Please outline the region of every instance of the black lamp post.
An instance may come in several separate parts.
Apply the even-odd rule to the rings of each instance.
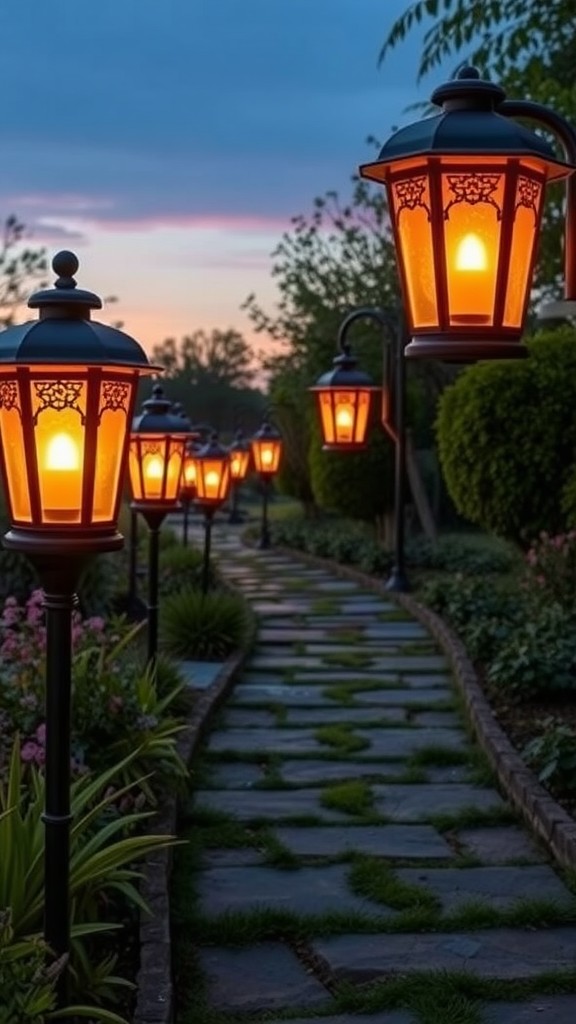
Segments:
[[[71,620],[77,584],[86,564],[95,553],[117,550],[124,544],[117,526],[131,421],[139,375],[152,370],[140,345],[125,333],[90,319],[92,310],[102,308],[97,295],[78,288],[74,278],[79,262],[73,253],[63,251],[54,256],[55,288],[34,293],[27,305],[39,310],[39,318],[0,333],[0,464],[12,527],[3,539],[4,547],[26,554],[37,570],[43,586],[46,617],[46,704],[45,825],[45,939],[57,958],[70,953],[69,867],[71,676],[72,639]],[[66,973],[59,980],[58,1010],[67,1007]]]
[[[231,481],[231,493],[232,503],[228,521],[231,525],[243,522],[238,507],[238,496],[240,485],[247,475],[250,466],[251,448],[250,444],[245,438],[242,430],[238,428],[229,449]]]
[[[321,376],[310,390],[316,393],[325,450],[362,450],[365,446],[372,394],[380,389],[373,385],[370,377],[358,368],[347,339],[349,330],[356,321],[363,319],[374,320],[382,329],[385,355],[382,391],[382,424],[395,444],[394,503],[394,564],[385,585],[388,591],[407,592],[410,588],[405,566],[405,529],[404,512],[406,488],[405,364],[404,357],[405,334],[401,315],[377,308],[359,307],[348,314],[341,323],[338,335],[339,355],[334,359],[334,369]]]
[[[141,514],[146,521],[149,531],[148,586],[147,620],[148,630],[148,660],[152,663],[156,659],[158,632],[158,581],[159,535],[161,525],[166,515],[178,506],[180,484],[184,451],[190,431],[190,423],[181,416],[172,414],[170,401],[164,397],[162,386],[155,384],[152,391],[152,397],[143,403],[142,412],[133,420],[130,437],[129,467],[133,509]]]
[[[260,539],[258,546],[262,551],[270,547],[270,536],[268,520],[268,506],[269,494],[273,477],[278,473],[283,447],[282,437],[278,431],[266,418],[263,423],[251,440],[251,447],[254,466],[257,473],[259,474],[262,486],[262,509]]]
[[[202,593],[206,595],[209,588],[209,570],[212,524],[215,511],[228,497],[231,481],[229,452],[218,441],[216,432],[213,432],[209,441],[196,452],[196,481],[197,503],[204,513],[205,538],[204,542],[202,584]]]
[[[431,99],[443,112],[399,130],[385,143],[377,160],[360,167],[361,176],[386,185],[409,332],[413,336],[405,356],[465,361],[525,356],[521,337],[528,304],[546,183],[570,176],[576,165],[576,131],[568,122],[548,108],[529,101],[505,101],[505,93],[497,84],[481,80],[476,68],[466,67],[452,80],[435,90]],[[576,178],[573,174],[567,184],[565,259],[565,299],[573,313],[576,308]],[[525,117],[552,131],[562,146],[565,160],[558,160],[550,144],[515,121]]]

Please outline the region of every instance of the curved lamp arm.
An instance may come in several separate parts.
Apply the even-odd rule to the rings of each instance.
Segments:
[[[391,311],[378,307],[366,307],[354,308],[342,321],[338,330],[337,343],[340,351],[344,353],[350,349],[347,340],[348,331],[356,321],[363,319],[371,320],[379,324],[383,330],[385,344],[383,376],[382,424],[394,442],[398,439],[397,419],[398,413],[398,406],[402,401],[402,396],[398,393],[403,386],[403,369],[399,364],[403,364],[404,334],[404,324],[402,310]],[[396,363],[396,374],[395,383],[392,383],[392,362]]]
[[[561,143],[567,163],[576,164],[576,129],[563,117],[550,108],[532,101],[506,100],[497,107],[497,112],[505,117],[530,119],[550,130]],[[565,267],[565,300],[576,301],[576,171],[566,179],[566,197],[564,257]]]

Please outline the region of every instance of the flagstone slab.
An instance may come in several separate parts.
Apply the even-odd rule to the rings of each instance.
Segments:
[[[318,742],[312,731],[304,729],[283,730],[273,729],[268,730],[230,729],[211,733],[207,745],[208,751],[232,751],[238,753],[265,753],[292,754],[326,752],[326,746]]]
[[[297,686],[285,684],[263,684],[236,684],[229,706],[247,706],[267,702],[292,707],[334,707],[334,701],[323,694],[321,686]]]
[[[235,708],[229,708],[224,712],[223,723],[226,728],[271,728],[276,725],[277,719],[274,712],[261,709],[248,710]]]
[[[265,864],[266,860],[266,855],[262,851],[249,847],[244,848],[210,848],[203,850],[201,858],[201,866],[206,869],[257,866]]]
[[[211,765],[210,772],[210,784],[213,789],[250,789],[262,782],[265,777],[265,771],[262,766],[247,762],[237,761],[239,762],[227,762]]]
[[[309,611],[310,606],[310,602],[282,601],[256,601],[252,603],[252,610],[258,616],[262,616],[271,618],[277,616],[298,615]]]
[[[397,859],[452,860],[455,855],[441,835],[429,825],[401,825],[357,826],[351,825],[345,828],[334,826],[300,827],[288,826],[275,829],[275,833],[280,842],[296,855],[307,857],[337,857],[352,850],[368,854]]]
[[[200,967],[205,976],[208,1002],[213,1009],[228,1012],[240,1012],[272,1010],[283,1010],[288,1006],[305,1008],[329,1003],[330,997],[326,989],[299,961],[293,952],[278,942],[263,942],[247,948],[235,949],[216,947],[203,947],[198,952]]]
[[[425,705],[441,704],[454,698],[452,691],[447,685],[441,685],[441,679],[439,675],[439,685],[428,688],[416,689],[407,687],[401,688],[385,688],[365,691],[359,690],[354,692],[353,697],[355,703],[360,704],[391,706],[402,706],[409,707],[416,704]]]
[[[460,716],[454,711],[428,711],[424,712],[416,712],[410,718],[410,724],[417,727],[424,728],[434,727],[455,728],[461,727],[462,723]]]
[[[408,620],[393,620],[375,625],[369,625],[364,627],[363,632],[363,636],[367,639],[375,641],[382,639],[401,639],[403,642],[415,640],[426,640],[432,643],[429,632],[421,625],[415,621],[407,619]]]
[[[546,995],[533,998],[526,1002],[498,1002],[483,1005],[483,1024],[573,1024],[576,1020],[576,994],[567,995]],[[322,1023],[326,1024],[327,1018],[322,1018]]]
[[[508,910],[522,900],[549,900],[567,908],[575,902],[570,892],[551,868],[545,865],[521,867],[482,867],[457,869],[445,868],[404,868],[396,870],[397,877],[406,882],[424,887],[438,897],[444,914],[461,909],[466,903],[475,902],[496,910]]]
[[[383,785],[376,784],[372,788],[375,810],[393,821],[404,822],[415,822],[427,820],[432,814],[455,814],[467,808],[484,811],[499,810],[505,806],[501,796],[494,790],[463,783],[435,784],[427,782],[423,784],[400,785],[392,783]]]
[[[229,790],[195,790],[194,805],[232,815],[239,821],[248,821],[256,819],[278,820],[286,818],[313,816],[324,822],[346,823],[350,821],[350,816],[341,812],[323,807],[320,802],[321,789],[306,788],[299,790],[255,790],[243,792],[240,798],[237,792]]]
[[[308,1018],[290,1019],[290,1024],[417,1024],[416,1017],[404,1011],[384,1011],[376,1014],[349,1015],[327,1016]],[[269,1021],[268,1024],[286,1024],[286,1019],[279,1021]],[[563,1018],[558,1024],[565,1024]],[[533,1024],[530,1020],[525,1024]],[[523,1020],[517,1024],[524,1024]],[[540,1024],[547,1024],[543,1020]],[[565,1023],[568,1024],[568,1018]]]
[[[197,889],[201,912],[208,915],[220,915],[233,911],[247,912],[266,907],[300,914],[351,913],[390,919],[398,915],[392,909],[355,895],[350,890],[347,883],[348,866],[342,864],[317,867],[305,867],[286,873],[270,867],[220,867],[200,872],[197,877]]]
[[[300,726],[329,724],[341,722],[351,724],[357,723],[362,724],[368,723],[385,727],[387,723],[393,725],[400,723],[409,724],[406,720],[406,709],[397,707],[376,709],[367,707],[341,707],[317,708],[315,709],[290,709],[287,713],[284,724],[288,726]]]
[[[467,751],[468,743],[464,730],[452,730],[439,728],[422,730],[411,728],[404,729],[399,727],[379,731],[375,730],[364,731],[359,727],[354,733],[370,743],[370,747],[362,751],[362,756],[373,758],[406,758],[419,751],[432,746],[445,748],[454,751]]]
[[[477,856],[483,862],[489,864],[521,859],[536,862],[546,861],[548,857],[546,852],[539,849],[528,833],[519,827],[513,824],[504,826],[473,828],[462,829],[458,831],[457,836],[458,841],[463,847],[465,851]]]
[[[295,673],[294,679],[290,679],[290,686],[309,685],[328,686],[340,683],[353,682],[366,682],[372,685],[391,686],[398,686],[400,682],[400,674],[378,671],[374,671],[345,669],[340,666],[325,666],[313,672],[298,667],[291,658],[288,670]],[[258,683],[263,680],[282,682],[287,685],[285,675],[279,672],[275,675],[268,670],[259,668],[250,663],[249,670],[243,678],[243,682]]]
[[[576,927],[565,927],[531,931],[511,928],[489,929],[467,933],[437,934],[406,934],[350,935],[314,940],[313,950],[326,961],[332,971],[339,977],[358,982],[421,970],[424,964],[429,971],[467,971],[480,978],[509,979],[526,979],[536,977],[548,971],[573,970],[576,965]]]
[[[405,772],[405,767],[400,761],[380,766],[374,763],[356,763],[352,761],[332,761],[291,759],[281,763],[280,770],[282,779],[285,783],[305,785],[334,782],[342,780],[361,778],[373,778],[382,775],[389,777],[401,777]]]
[[[259,629],[257,638],[259,647],[269,645],[273,646],[281,644],[290,644],[294,642],[315,643],[334,643],[333,639],[326,630],[306,626],[296,627],[291,622],[290,628],[267,627],[266,626]]]

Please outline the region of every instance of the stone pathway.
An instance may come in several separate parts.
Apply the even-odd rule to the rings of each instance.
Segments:
[[[518,823],[491,780],[460,719],[446,660],[423,628],[392,601],[363,592],[360,586],[278,553],[243,549],[232,529],[218,525],[213,537],[224,574],[245,594],[260,619],[259,639],[244,673],[206,741],[194,794],[181,826],[197,850],[184,904],[176,908],[176,929],[196,936],[207,1005],[215,1014],[277,1023],[274,1014],[292,1013],[292,1024],[311,1024],[319,1013],[326,1024],[575,1024],[576,994],[548,994],[576,987],[576,916],[573,896],[545,853]]]

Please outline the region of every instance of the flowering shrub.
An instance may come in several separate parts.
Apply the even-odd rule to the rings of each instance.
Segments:
[[[576,530],[567,533],[552,535],[543,530],[526,553],[526,588],[528,596],[540,603],[554,602],[565,608],[574,608],[576,604]]]
[[[135,626],[117,618],[106,623],[101,617],[82,618],[74,612],[72,630],[74,652],[72,670],[73,709],[71,742],[73,754],[71,768],[75,776],[83,774],[87,769],[101,771],[138,748],[142,755],[131,770],[136,778],[158,768],[165,775],[182,776],[185,770],[175,750],[175,735],[181,726],[168,710],[183,685],[178,683],[168,694],[159,697],[152,674],[147,670],[136,643],[141,624]],[[45,686],[45,628],[42,590],[35,590],[24,605],[12,597],[6,598],[0,619],[0,773],[6,765],[7,751],[15,734],[21,736],[21,760],[25,764],[41,768],[45,760],[44,692]],[[144,782],[146,794],[152,799],[152,792]]]

